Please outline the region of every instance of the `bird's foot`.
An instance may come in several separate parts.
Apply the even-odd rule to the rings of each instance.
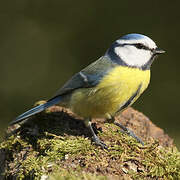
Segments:
[[[137,136],[135,135],[133,131],[130,130],[121,124],[116,122],[114,122],[114,124],[121,128],[123,133],[125,133],[134,138],[140,143],[144,146],[144,142]]]
[[[85,120],[85,124],[89,129],[92,135],[92,140],[95,144],[99,146],[103,149],[108,149],[105,143],[99,139],[99,138],[94,131],[93,127],[91,126],[95,126],[91,123],[90,119],[91,118]],[[97,131],[97,129],[94,130]]]
[[[92,140],[95,144],[99,146],[103,149],[108,149],[107,145],[101,140],[99,138],[97,135],[93,135]]]

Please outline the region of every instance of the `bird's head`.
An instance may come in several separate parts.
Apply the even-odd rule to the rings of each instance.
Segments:
[[[158,48],[154,41],[148,37],[144,35],[138,34],[127,34],[114,42],[110,48],[108,50],[106,54],[107,55],[111,58],[111,60],[119,64],[132,67],[135,67],[143,69],[149,69],[155,57],[159,54],[166,52]]]

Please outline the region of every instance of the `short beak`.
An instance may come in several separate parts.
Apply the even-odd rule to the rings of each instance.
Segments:
[[[165,53],[165,51],[159,48],[154,49],[154,52],[153,53],[157,55],[157,54],[161,54]]]

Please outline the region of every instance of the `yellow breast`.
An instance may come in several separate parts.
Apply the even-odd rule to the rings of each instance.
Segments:
[[[147,87],[149,83],[150,79],[150,70],[143,71],[139,69],[120,66],[113,69],[109,74],[104,77],[98,85],[92,88],[82,88],[74,91],[70,101],[70,107],[72,111],[81,116],[86,118],[87,117],[95,118],[99,117],[103,117],[107,118],[110,115],[114,115],[131,97],[132,99],[130,105],[134,102]],[[133,94],[136,96],[132,98]],[[135,93],[138,91],[137,95]]]

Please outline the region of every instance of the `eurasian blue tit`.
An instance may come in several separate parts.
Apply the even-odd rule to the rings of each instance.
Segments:
[[[157,47],[154,41],[145,35],[137,34],[127,34],[114,42],[103,56],[77,73],[59,89],[54,97],[50,99],[45,103],[31,109],[17,117],[11,124],[19,123],[19,122],[44,110],[47,108],[56,104],[70,109],[78,115],[84,118],[85,125],[89,128],[92,134],[92,138],[95,143],[103,148],[108,148],[98,137],[95,133],[91,125],[91,118],[104,118],[117,125],[134,137],[141,143],[143,143],[134,133],[115,121],[115,116],[134,103],[148,86],[150,79],[150,68],[156,56],[165,52]]]

